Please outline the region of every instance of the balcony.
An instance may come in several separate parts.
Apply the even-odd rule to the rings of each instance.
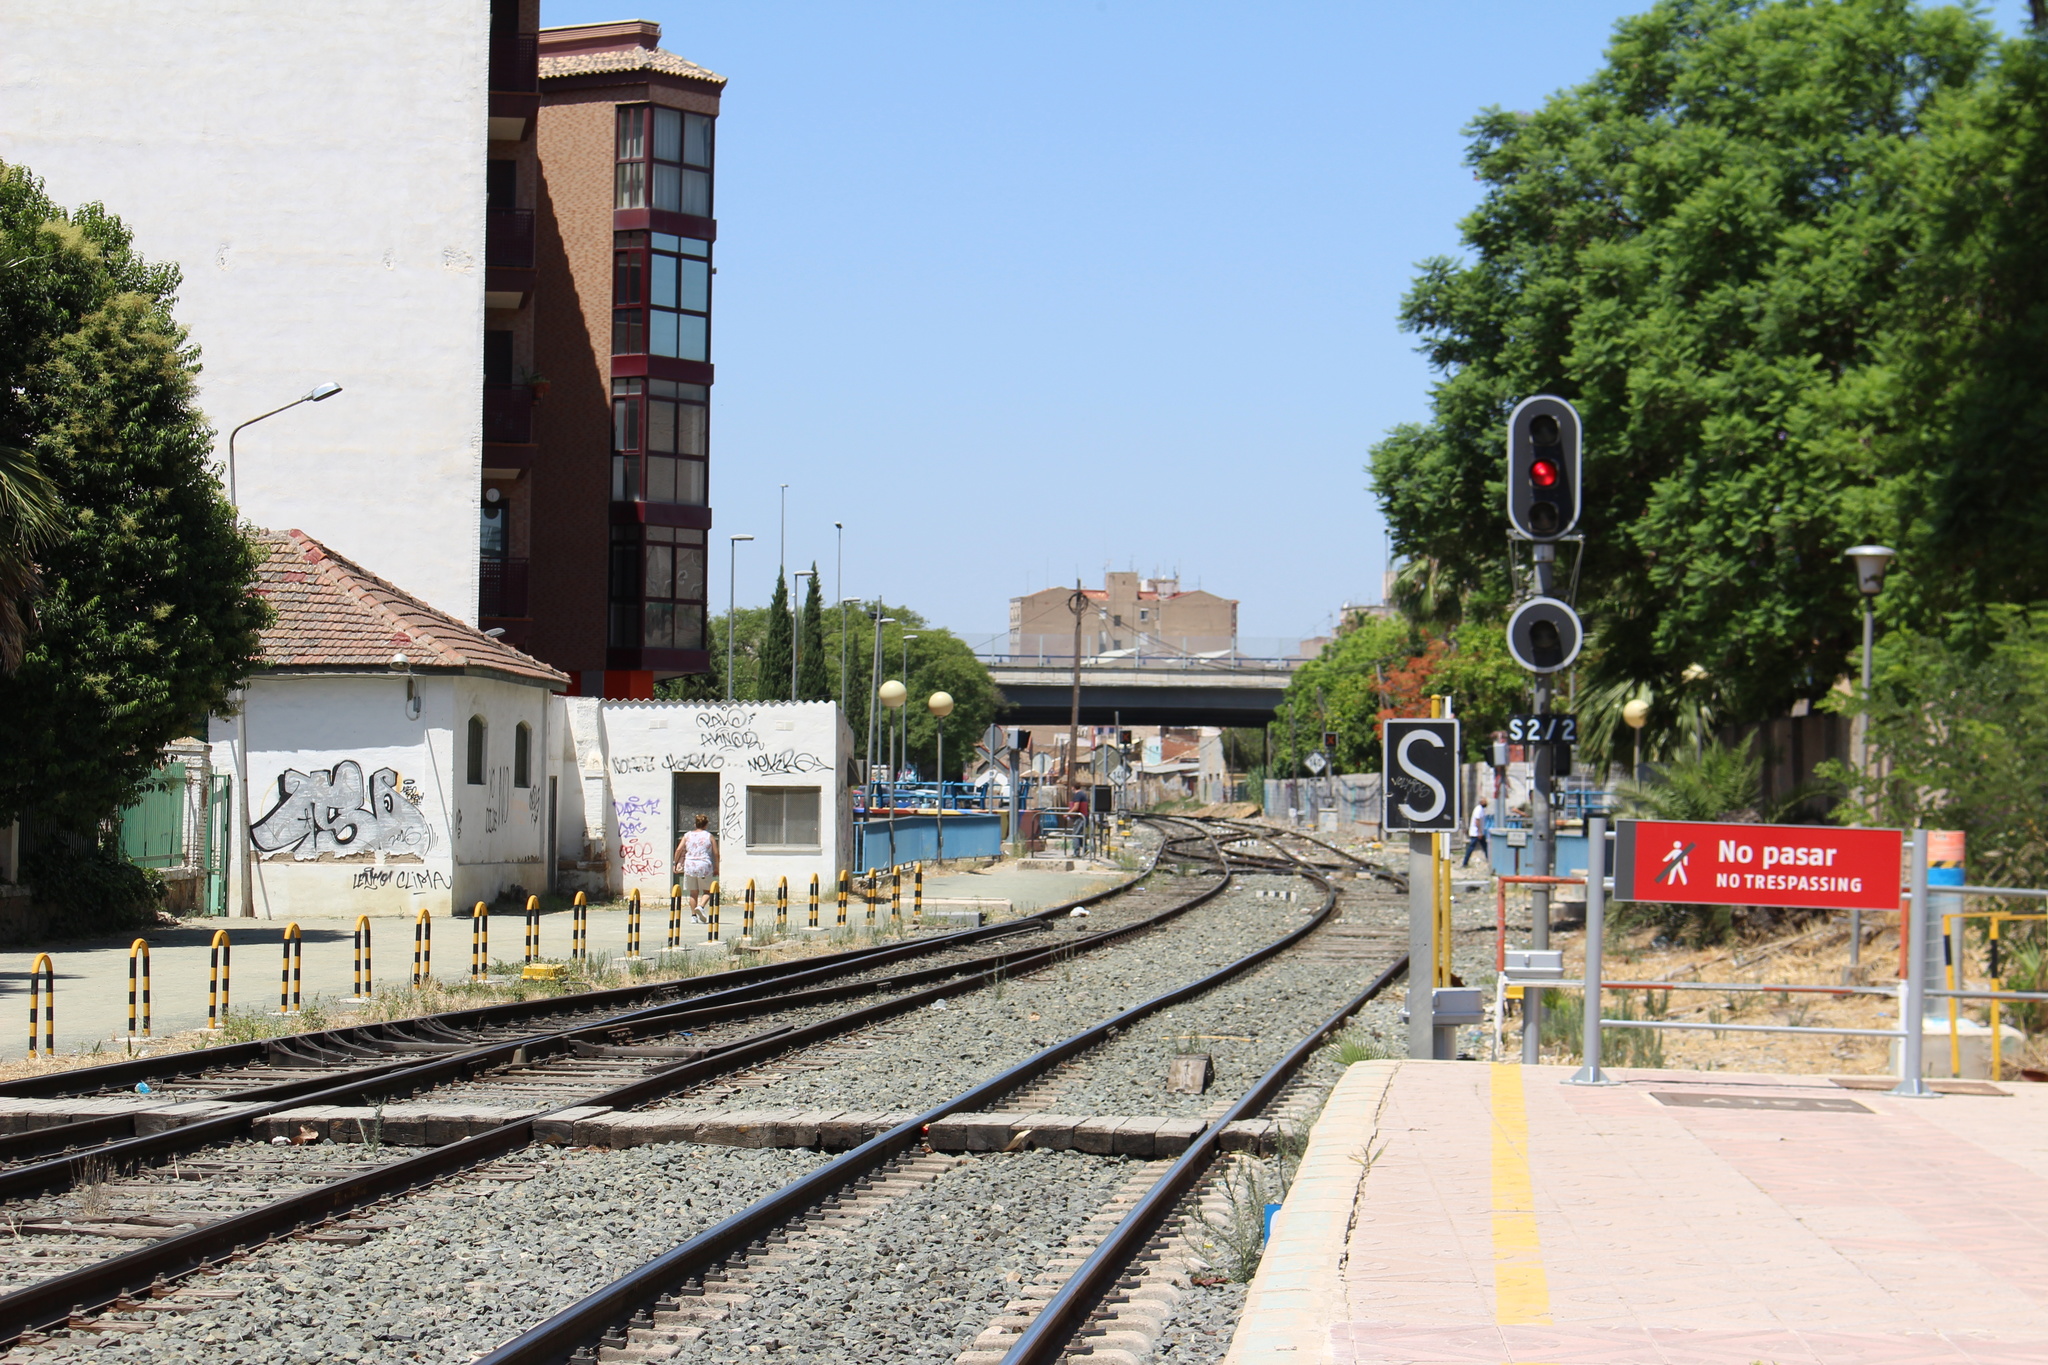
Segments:
[[[486,618],[522,618],[528,615],[528,579],[529,561],[524,558],[505,558],[485,557],[480,560],[479,590],[480,594],[479,615]]]
[[[531,390],[523,385],[488,385],[484,386],[483,417],[483,440],[489,444],[527,444],[532,442],[532,411],[534,402]]]
[[[536,34],[500,34],[491,36],[489,54],[489,86],[490,90],[522,93],[538,91],[538,39]]]
[[[530,269],[534,266],[535,248],[535,217],[533,209],[492,208],[486,210],[486,266]]]

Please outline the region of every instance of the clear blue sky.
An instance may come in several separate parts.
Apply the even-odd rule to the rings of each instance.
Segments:
[[[787,482],[791,567],[818,560],[833,587],[834,520],[846,522],[846,595],[883,596],[971,637],[1003,631],[1010,596],[1109,568],[1162,571],[1239,600],[1245,637],[1298,637],[1325,629],[1339,603],[1378,600],[1386,542],[1362,472],[1369,444],[1394,423],[1426,417],[1430,375],[1394,315],[1418,259],[1457,250],[1456,222],[1477,198],[1459,130],[1484,105],[1525,108],[1593,71],[1616,18],[1646,6],[1621,0],[1441,4],[1058,0],[1003,4],[544,1],[545,25],[640,17],[662,23],[664,46],[729,78],[720,124],[713,414],[714,602],[727,600],[725,534],[756,534],[740,551],[738,600],[765,603],[776,573],[778,485]],[[2004,28],[2019,27],[2025,0],[1990,7]]]

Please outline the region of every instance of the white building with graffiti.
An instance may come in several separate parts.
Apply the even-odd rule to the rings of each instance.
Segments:
[[[815,875],[828,898],[839,871],[850,866],[852,733],[837,705],[829,703],[751,703],[627,702],[561,698],[574,751],[587,848],[606,852],[562,888],[622,895],[637,889],[647,903],[666,898],[677,878],[672,851],[700,813],[720,842],[720,888],[728,904],[736,904],[750,878],[764,903],[771,903],[779,881],[787,877],[794,917]],[[725,915],[722,927],[728,934],[739,932],[737,911]]]
[[[546,887],[558,787],[548,755],[571,753],[560,734],[561,704],[550,691],[567,683],[566,676],[435,609],[297,531],[258,535],[268,554],[256,586],[277,614],[263,635],[264,665],[246,688],[240,715],[211,722],[214,766],[235,776],[229,913],[281,919],[335,915],[445,913],[519,889]]]

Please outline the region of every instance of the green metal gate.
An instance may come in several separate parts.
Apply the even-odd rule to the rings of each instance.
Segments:
[[[204,818],[201,823],[202,855],[200,863],[204,878],[201,914],[226,916],[228,909],[228,885],[227,866],[232,805],[230,776],[217,774],[209,777]]]
[[[151,776],[137,801],[119,813],[120,854],[133,865],[162,869],[185,866],[185,764],[173,761]]]

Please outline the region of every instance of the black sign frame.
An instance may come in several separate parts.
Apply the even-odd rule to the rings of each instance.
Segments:
[[[1461,791],[1457,771],[1462,753],[1460,723],[1454,719],[1415,718],[1389,719],[1383,723],[1383,776],[1382,829],[1415,833],[1457,833],[1462,827]]]

